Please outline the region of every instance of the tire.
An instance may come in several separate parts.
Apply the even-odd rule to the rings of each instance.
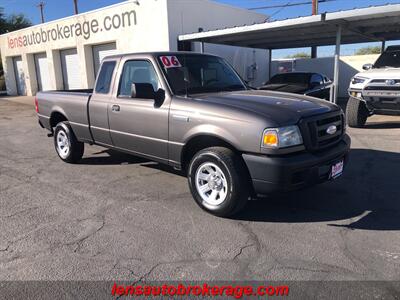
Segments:
[[[206,211],[214,215],[222,217],[228,217],[238,212],[244,208],[250,195],[249,175],[246,167],[241,159],[232,150],[222,147],[211,147],[202,150],[195,154],[190,163],[188,169],[188,177],[189,187],[193,197],[198,205]],[[199,187],[205,187],[203,190]]]
[[[57,153],[61,160],[68,163],[76,163],[82,158],[84,151],[84,143],[78,141],[70,126],[68,122],[61,122],[56,125],[54,132],[54,141],[55,149]]]
[[[350,97],[347,104],[346,111],[347,123],[350,127],[359,128],[363,127],[365,124],[367,119],[370,114],[364,102],[354,98]]]

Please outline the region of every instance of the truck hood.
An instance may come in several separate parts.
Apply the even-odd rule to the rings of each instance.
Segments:
[[[278,124],[278,126],[283,126],[296,124],[301,118],[329,112],[339,110],[338,106],[327,101],[307,96],[280,92],[257,90],[245,90],[247,91],[229,92],[217,93],[200,95],[196,95],[194,98],[200,101],[204,101],[226,106],[260,115]]]
[[[400,68],[382,68],[380,69],[370,69],[370,70],[358,73],[356,76],[363,77],[370,79],[400,79]]]

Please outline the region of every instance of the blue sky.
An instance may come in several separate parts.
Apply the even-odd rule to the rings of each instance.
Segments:
[[[40,23],[40,17],[39,10],[36,6],[40,0],[0,0],[0,6],[4,8],[6,14],[19,13],[23,13],[35,24]],[[369,6],[382,5],[390,3],[400,3],[400,0],[335,0],[328,2],[319,4],[319,12],[329,12]],[[54,20],[60,18],[73,14],[73,0],[47,0],[45,8],[45,17],[46,21]],[[307,5],[281,8],[274,8],[256,11],[271,16],[272,20],[277,20],[309,15],[311,14],[311,4]],[[217,0],[215,1],[245,8],[276,5],[283,5],[288,3],[311,2],[311,0]],[[79,7],[79,11],[84,12],[123,1],[121,0],[78,0]],[[277,50],[273,54],[273,58],[285,57],[285,56],[302,51],[308,52],[309,48],[303,49]],[[355,50],[366,45],[346,45],[342,47],[342,55],[352,55]],[[328,56],[333,54],[333,47],[320,47],[318,50],[318,56]],[[176,1],[194,1],[192,0],[173,0]],[[370,45],[378,45],[375,42]]]

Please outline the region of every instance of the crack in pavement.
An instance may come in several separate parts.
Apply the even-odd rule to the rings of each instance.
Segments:
[[[0,218],[10,218],[29,211],[39,209],[39,206],[34,206],[36,207],[32,207],[21,210],[8,215],[1,215]]]
[[[249,245],[245,245],[241,247],[240,246],[239,252],[231,259],[233,260],[237,259],[240,255],[242,255],[244,249],[249,248],[255,246],[254,244],[247,244]]]
[[[101,225],[96,228],[94,224],[89,224],[93,227],[89,228],[88,227],[88,232],[86,232],[83,236],[78,238],[74,241],[69,243],[64,244],[67,245],[75,245],[76,243],[76,248],[72,251],[75,253],[76,253],[81,249],[83,242],[103,229],[105,225],[105,217],[103,214],[101,217],[100,215],[101,221]],[[96,218],[90,218],[89,216],[89,218],[78,220],[81,221],[92,220]],[[100,216],[93,216],[98,218]]]

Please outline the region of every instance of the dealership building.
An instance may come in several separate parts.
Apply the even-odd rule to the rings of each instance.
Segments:
[[[42,90],[61,90],[93,88],[96,74],[102,59],[108,55],[122,53],[157,51],[172,51],[181,50],[202,51],[219,55],[226,58],[246,80],[256,85],[266,80],[268,75],[267,57],[269,51],[263,50],[221,45],[204,44],[200,43],[178,44],[178,36],[181,34],[249,24],[265,22],[266,15],[206,0],[183,1],[173,0],[140,0],[124,2],[88,12],[45,23],[9,33],[0,36],[0,48],[8,95],[33,95]]]

